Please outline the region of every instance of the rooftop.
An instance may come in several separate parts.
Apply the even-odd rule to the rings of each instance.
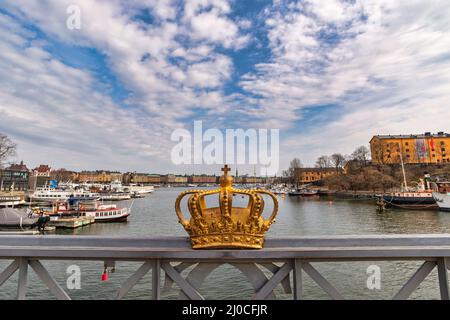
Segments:
[[[434,133],[428,132],[426,132],[422,134],[409,134],[389,135],[376,135],[371,139],[375,138],[382,139],[418,139],[435,138],[450,137],[450,134],[443,132]]]

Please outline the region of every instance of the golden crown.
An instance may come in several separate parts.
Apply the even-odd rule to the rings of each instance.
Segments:
[[[263,190],[253,190],[237,189],[233,188],[233,177],[228,175],[230,168],[226,165],[222,170],[224,173],[220,179],[220,188],[215,190],[191,190],[181,193],[176,200],[175,208],[180,222],[188,233],[191,240],[192,249],[219,248],[244,248],[259,249],[263,247],[265,234],[275,219],[278,209],[278,201],[273,193]],[[262,216],[264,209],[264,194],[270,196],[274,202],[272,214],[267,221]],[[248,196],[248,203],[246,207],[233,207],[233,195],[237,195]],[[219,207],[206,208],[206,196],[219,194]],[[181,201],[186,195],[190,195],[187,204],[191,217],[189,222],[184,216],[180,207]]]

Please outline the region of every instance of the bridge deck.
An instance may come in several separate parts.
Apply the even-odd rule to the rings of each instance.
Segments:
[[[187,237],[112,237],[90,236],[0,236],[0,259],[15,261],[0,273],[0,286],[19,269],[18,298],[25,298],[28,266],[31,266],[57,298],[65,299],[70,298],[47,272],[39,260],[89,260],[104,261],[106,266],[114,266],[115,261],[143,261],[142,265],[123,285],[115,298],[121,298],[147,273],[153,269],[153,298],[160,299],[160,273],[165,272],[166,283],[177,283],[181,289],[180,298],[202,299],[199,289],[205,277],[221,264],[228,263],[242,271],[252,283],[255,290],[254,299],[275,299],[274,288],[279,284],[296,299],[300,299],[302,294],[302,272],[307,274],[333,299],[343,299],[342,295],[313,267],[312,263],[328,261],[357,261],[416,260],[423,261],[422,265],[394,298],[399,299],[407,298],[437,266],[441,298],[450,299],[447,270],[449,265],[450,251],[450,235],[435,234],[420,235],[323,236],[318,237],[267,238],[264,249],[258,250],[192,250]],[[181,273],[189,267],[194,267],[186,276]],[[267,278],[267,272],[273,273],[273,277]]]

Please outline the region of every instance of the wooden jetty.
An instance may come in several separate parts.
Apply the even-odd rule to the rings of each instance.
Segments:
[[[51,226],[58,228],[73,229],[89,225],[95,222],[95,217],[89,217],[84,216],[80,217],[52,217],[48,225]]]
[[[386,261],[399,262],[398,267],[404,267],[404,261],[421,261],[420,266],[392,298],[397,299],[407,299],[433,270],[437,270],[436,285],[439,289],[442,300],[450,300],[450,291],[448,277],[448,270],[450,266],[450,235],[429,234],[406,235],[331,236],[321,237],[268,238],[262,250],[233,250],[229,249],[217,250],[192,250],[187,237],[110,237],[88,236],[79,237],[46,235],[42,236],[0,236],[0,259],[12,261],[4,270],[0,270],[0,286],[18,271],[17,290],[17,299],[25,299],[27,294],[28,270],[30,266],[57,299],[70,299],[69,295],[64,289],[49,273],[41,261],[51,263],[55,260],[79,260],[102,261],[107,268],[114,268],[116,261],[130,261],[141,262],[140,267],[122,283],[114,298],[121,299],[151,270],[152,276],[152,299],[160,299],[161,290],[169,288],[175,283],[180,287],[179,298],[200,300],[204,298],[201,292],[203,282],[211,273],[223,264],[229,264],[244,274],[254,289],[253,299],[275,299],[275,289],[280,286],[295,299],[303,299],[303,281],[305,273],[333,299],[345,299],[345,292],[340,292],[327,280],[327,275],[320,271],[320,263],[350,263],[368,261]],[[161,275],[165,275],[164,287],[161,283]]]
[[[39,231],[35,229],[31,230],[21,229],[0,229],[0,235],[6,236],[7,235],[11,236],[12,235],[16,235],[20,236],[21,235],[39,235],[40,233]],[[44,233],[50,232],[54,232],[56,228],[51,226],[46,226],[44,230]]]

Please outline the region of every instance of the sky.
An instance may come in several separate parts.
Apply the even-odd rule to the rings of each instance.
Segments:
[[[367,145],[373,135],[450,131],[450,2],[446,0],[374,0],[274,1],[202,0],[0,0],[0,132],[9,135],[18,145],[16,161],[23,160],[30,168],[42,164],[74,170],[97,169],[162,173],[218,173],[218,165],[175,165],[171,160],[171,151],[174,145],[170,135],[177,129],[192,130],[194,121],[202,120],[206,128],[280,129],[280,174],[294,157],[299,157],[305,166],[312,166],[319,155],[337,153],[349,154],[360,145]],[[80,10],[80,28],[69,28],[67,24],[73,13],[73,5]],[[240,173],[253,173],[253,166],[240,166]]]

